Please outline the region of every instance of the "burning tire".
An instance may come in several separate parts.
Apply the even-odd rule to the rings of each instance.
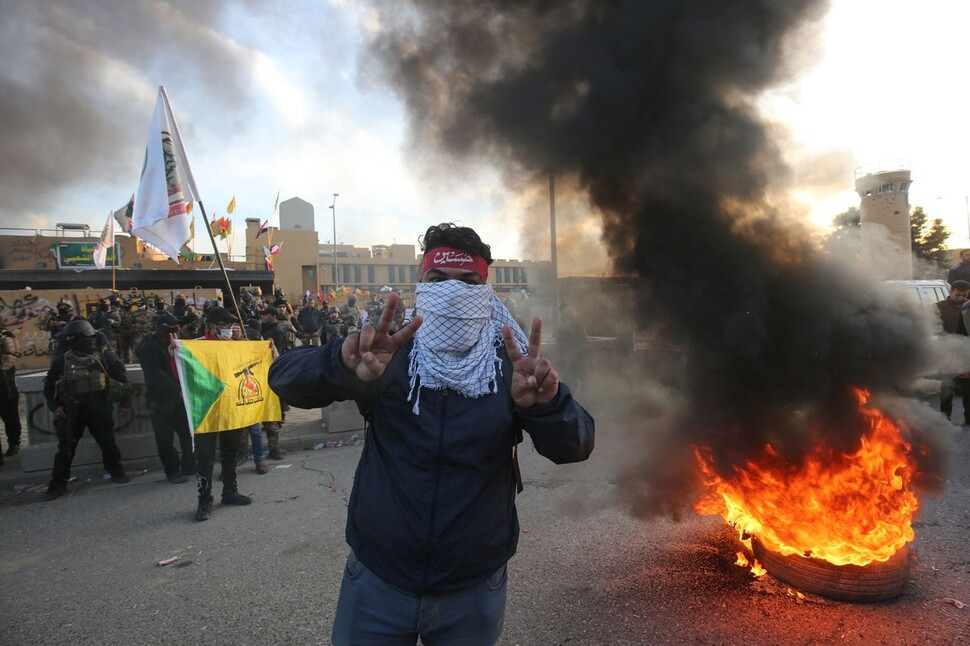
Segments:
[[[770,574],[802,591],[820,595],[832,599],[848,601],[877,601],[895,598],[901,593],[910,575],[910,555],[908,547],[904,547],[885,562],[873,562],[866,566],[848,565],[836,565],[822,560],[791,555],[785,556],[768,550],[755,539],[752,543],[754,556]]]

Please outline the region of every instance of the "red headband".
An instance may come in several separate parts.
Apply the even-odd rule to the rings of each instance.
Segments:
[[[425,252],[422,262],[422,275],[430,269],[439,268],[455,268],[468,270],[476,272],[482,277],[483,281],[487,281],[488,273],[488,264],[484,258],[480,256],[473,255],[466,251],[447,247],[437,247]]]

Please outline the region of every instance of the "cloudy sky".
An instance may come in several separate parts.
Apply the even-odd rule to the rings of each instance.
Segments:
[[[273,3],[202,0],[0,0],[0,119],[0,227],[50,228],[57,222],[85,223],[100,231],[109,210],[122,206],[136,188],[158,85],[167,89],[208,214],[222,214],[234,194],[238,206],[233,220],[269,217],[276,197],[298,196],[315,204],[320,243],[330,242],[332,193],[336,193],[337,241],[363,246],[382,243],[414,243],[428,224],[451,219],[477,228],[500,258],[548,259],[548,246],[541,243],[548,211],[544,188],[520,182],[483,163],[460,162],[429,153],[410,135],[403,106],[370,59],[366,44],[382,27],[381,9],[353,0],[289,0]],[[821,227],[857,200],[852,191],[853,171],[858,165],[903,158],[913,171],[912,203],[947,221],[956,246],[967,242],[970,183],[970,130],[966,125],[965,63],[970,57],[964,31],[970,9],[949,1],[836,0],[820,29],[820,49],[801,53],[805,66],[796,78],[768,92],[761,102],[766,116],[784,125],[777,130],[800,186],[791,194],[791,211]],[[561,232],[578,242],[568,262],[598,257],[598,223],[581,196],[565,194],[559,209],[566,222]]]

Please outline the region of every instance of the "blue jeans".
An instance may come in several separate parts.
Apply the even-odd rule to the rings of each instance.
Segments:
[[[344,571],[331,638],[334,646],[415,645],[420,636],[422,644],[455,646],[492,645],[498,641],[503,627],[507,586],[507,566],[503,565],[485,582],[455,592],[438,595],[419,595],[398,588],[384,581],[359,562],[351,550]]]
[[[247,428],[250,436],[252,453],[255,465],[265,460],[266,456],[264,452],[263,438],[261,428],[261,424],[255,424]]]

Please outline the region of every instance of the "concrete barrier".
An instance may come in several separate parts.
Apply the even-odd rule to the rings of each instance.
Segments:
[[[27,443],[21,452],[20,462],[22,471],[26,474],[50,471],[57,448],[57,441],[52,414],[47,408],[43,391],[43,382],[46,372],[35,372],[17,376],[17,384],[25,403]],[[157,451],[148,408],[144,396],[144,379],[139,365],[127,365],[126,373],[133,393],[131,415],[120,416],[117,405],[113,406],[116,439],[126,470],[133,470],[158,466]],[[87,431],[77,447],[72,469],[99,469],[103,466],[100,448]]]
[[[17,375],[17,382],[22,398],[26,442],[18,457],[21,473],[25,480],[37,480],[50,473],[57,448],[57,441],[52,414],[47,408],[43,392],[44,371]],[[114,411],[116,441],[122,456],[122,464],[126,470],[158,469],[160,465],[149,409],[146,402],[144,380],[140,365],[130,363],[125,369],[133,393],[131,415],[121,416],[115,404]],[[338,402],[322,410],[318,419],[315,411],[294,410],[289,413],[280,435],[281,449],[292,451],[311,448],[318,443],[343,439],[354,433],[364,436],[365,423],[354,402]],[[103,470],[101,450],[87,430],[78,444],[71,471],[76,475],[99,475]],[[8,460],[8,470],[17,461]]]

